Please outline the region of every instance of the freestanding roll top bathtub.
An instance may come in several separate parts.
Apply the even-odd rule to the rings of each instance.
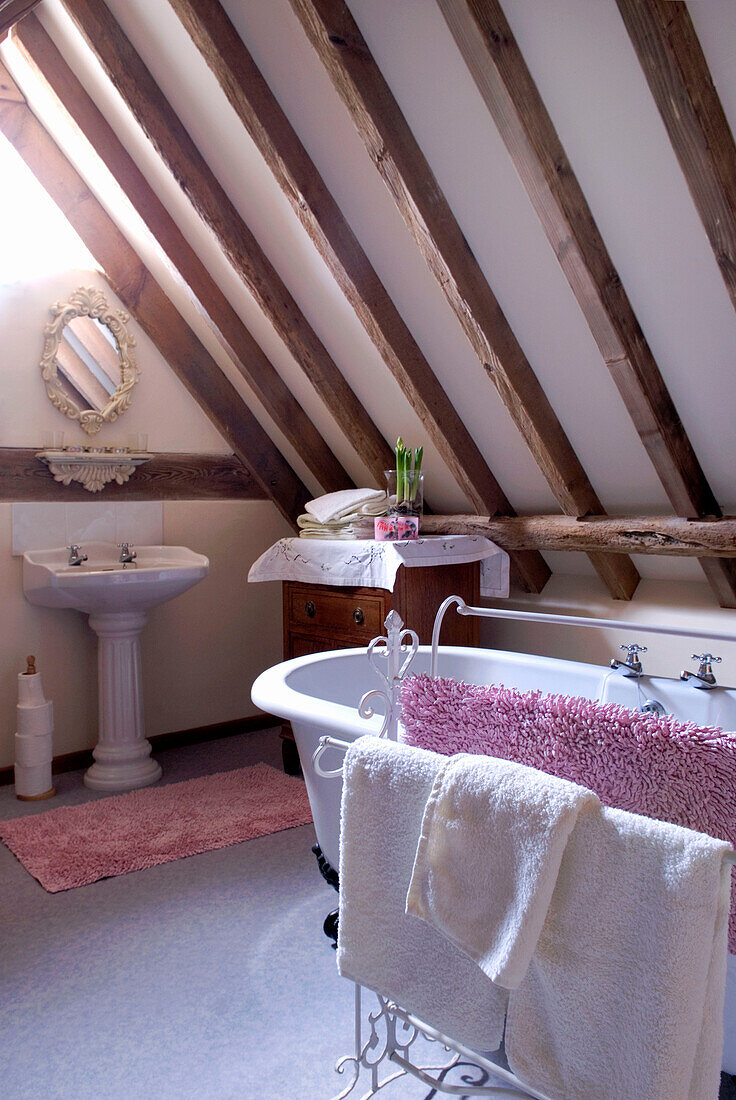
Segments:
[[[326,859],[337,869],[339,862],[339,824],[342,781],[338,778],[324,778],[311,763],[321,737],[327,734],[348,742],[366,733],[379,734],[383,720],[378,712],[369,719],[360,718],[357,707],[362,695],[377,688],[376,674],[367,658],[366,647],[313,654],[281,663],[259,675],[252,688],[254,704],[291,722],[302,764],[318,840]],[[615,702],[636,709],[646,700],[654,699],[679,718],[736,731],[736,690],[723,688],[701,692],[678,680],[643,676],[636,681],[596,665],[488,649],[439,646],[438,674],[481,685],[502,684],[522,690],[538,690],[584,697],[602,702]],[[725,1017],[724,1071],[736,1074],[736,956],[730,956]],[[430,672],[431,646],[419,646],[410,673]],[[342,760],[338,751],[327,748],[320,763],[324,769],[340,767]]]

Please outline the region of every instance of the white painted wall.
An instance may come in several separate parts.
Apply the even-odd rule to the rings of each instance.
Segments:
[[[142,638],[146,724],[151,735],[195,727],[254,714],[249,688],[257,673],[281,657],[281,602],[278,584],[246,586],[247,569],[260,553],[290,530],[276,508],[268,502],[169,502],[163,505],[163,541],[186,545],[210,557],[210,574],[200,585],[171,604],[154,609]],[[55,755],[94,746],[97,731],[96,640],[81,613],[32,607],[22,594],[21,559],[11,557],[11,504],[0,504],[0,767],[13,764],[17,673],[24,671],[26,654],[35,653],[48,697],[55,701]],[[77,424],[59,413],[46,398],[38,364],[50,304],[80,285],[101,287],[114,307],[120,306],[97,272],[88,270],[54,271],[31,282],[0,285],[0,394],[0,446],[42,446],[46,434],[63,429],[68,443],[89,441]],[[213,427],[139,327],[131,321],[141,373],[130,410],[114,424],[104,426],[96,438],[104,445],[125,441],[131,432],[147,432],[149,450],[229,453],[227,443]],[[91,497],[83,509],[104,512],[107,504]],[[64,515],[58,518],[58,545],[65,545]]]
[[[123,308],[98,271],[74,269],[66,272],[57,271],[33,280],[0,285],[0,333],[3,337],[0,358],[0,384],[3,398],[0,404],[0,446],[41,446],[49,432],[64,431],[66,443],[90,443],[91,438],[84,433],[78,423],[62,415],[46,397],[39,364],[43,343],[43,327],[51,318],[50,307],[53,302],[66,300],[72,291],[81,286],[92,286],[103,291],[112,309]],[[133,390],[131,408],[114,423],[105,424],[94,438],[94,445],[125,444],[129,434],[147,432],[149,449],[159,451],[231,453],[227,443],[205,416],[146,335],[134,321],[129,326],[134,336],[136,358],[141,371],[140,379]]]
[[[588,616],[636,623],[634,629],[613,628],[605,629],[525,623],[509,620],[481,620],[481,643],[490,647],[607,665],[612,657],[621,657],[620,644],[636,642],[649,648],[642,661],[646,674],[677,678],[683,669],[698,670],[690,656],[707,651],[722,657],[722,663],[714,668],[718,682],[729,687],[736,687],[736,612],[716,607],[708,586],[684,581],[642,580],[633,601],[611,601],[600,580],[579,575],[554,574],[541,596],[531,597],[516,594],[508,602],[488,601],[488,605],[513,610]],[[734,641],[723,642],[647,633],[647,625],[710,631],[733,635]]]

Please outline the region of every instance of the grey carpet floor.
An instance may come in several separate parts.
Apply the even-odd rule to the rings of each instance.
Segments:
[[[353,1027],[353,987],[337,975],[334,955],[320,929],[324,917],[337,895],[320,879],[312,852],[313,828],[305,826],[54,895],[46,893],[0,843],[0,1100],[266,1100],[329,1100],[346,1083],[333,1072],[336,1059],[351,1050]],[[165,784],[265,760],[280,767],[280,745],[275,730],[159,753]],[[12,787],[0,787],[0,819],[104,797],[83,787],[81,771],[56,777],[58,797],[41,805],[17,802]],[[427,1100],[438,1095],[415,1082],[398,1081],[381,1094],[389,1100]],[[723,1099],[732,1085],[724,1080]]]
[[[313,828],[305,826],[54,895],[47,894],[0,843],[0,1097],[4,1100],[210,1100],[327,1100],[341,1088],[333,1063],[351,1048],[353,988],[336,973],[335,957],[320,927],[337,896],[320,878],[312,852]],[[168,783],[264,760],[280,767],[280,746],[275,730],[158,754]],[[80,771],[57,776],[57,797],[41,805],[17,802],[12,787],[0,787],[0,819],[104,797],[83,787]],[[397,1083],[386,1092],[387,1097],[426,1097],[426,1087]]]

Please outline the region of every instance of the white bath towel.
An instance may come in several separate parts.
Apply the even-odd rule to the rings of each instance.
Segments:
[[[506,760],[466,754],[450,757],[439,771],[427,803],[407,903],[407,912],[422,918],[472,958],[492,981],[508,989],[516,989],[525,975],[546,916],[567,841],[582,806],[599,801],[591,791],[570,782]]]
[[[558,1100],[717,1100],[723,1035],[722,1020],[726,970],[726,930],[729,902],[730,867],[722,862],[728,844],[682,828],[618,810],[584,807],[567,845],[546,920],[524,983],[510,995],[505,1047],[511,1068],[527,1083]]]
[[[300,539],[309,539],[335,541],[333,540],[351,541],[358,538],[354,524],[339,525],[299,524],[300,516],[297,521],[300,527],[299,534]]]
[[[339,491],[327,494],[309,501],[305,506],[306,511],[319,523],[323,524],[337,521],[351,514],[381,514],[381,512],[374,512],[363,509],[385,506],[386,502],[386,491],[367,488],[356,489]]]
[[[494,1052],[501,1043],[508,993],[493,984],[475,964],[426,923],[405,913],[405,902],[425,805],[443,758],[422,750],[364,735],[351,746],[345,757],[341,828],[338,967],[342,975],[389,996],[439,1030],[475,1048]]]

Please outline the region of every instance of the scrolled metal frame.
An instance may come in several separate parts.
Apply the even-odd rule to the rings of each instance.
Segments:
[[[370,700],[382,700],[385,707],[383,723],[377,736],[395,740],[397,735],[398,719],[398,698],[401,682],[414,658],[419,646],[419,640],[415,630],[405,629],[402,619],[396,611],[391,610],[385,620],[386,636],[374,638],[367,647],[367,658],[373,669],[385,685],[386,690],[372,689],[363,695],[358,705],[358,714],[365,719],[371,719],[376,712]],[[386,671],[377,663],[379,659],[386,661]]]
[[[72,293],[67,301],[54,303],[50,308],[54,318],[44,326],[44,341],[40,367],[47,394],[53,405],[70,419],[78,420],[82,429],[89,435],[98,433],[103,423],[115,421],[130,405],[132,389],[141,375],[133,351],[136,341],[126,326],[130,318],[124,310],[111,310],[103,293],[95,288],[80,287]],[[121,381],[103,410],[83,410],[63,389],[58,376],[56,358],[64,327],[77,316],[87,316],[96,319],[109,328],[117,341],[120,363]]]
[[[550,1100],[545,1095],[524,1084],[510,1071],[460,1044],[423,1022],[382,994],[376,993],[378,1008],[367,1015],[368,1035],[363,1040],[362,1017],[362,987],[355,984],[355,1022],[354,1053],[341,1058],[334,1067],[340,1076],[351,1069],[350,1081],[333,1100],[346,1100],[356,1087],[362,1075],[369,1075],[369,1087],[359,1100],[368,1100],[397,1079],[408,1076],[420,1081],[437,1093],[460,1097],[482,1096],[503,1100]],[[427,1043],[436,1044],[452,1056],[444,1064],[420,1066],[412,1062],[410,1054],[418,1039]]]

